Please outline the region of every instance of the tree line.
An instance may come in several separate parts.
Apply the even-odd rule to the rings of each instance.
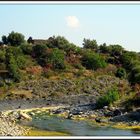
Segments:
[[[122,46],[117,44],[109,45],[105,43],[99,45],[95,39],[83,39],[83,46],[81,47],[69,42],[65,37],[61,36],[55,36],[49,37],[46,41],[39,44],[35,44],[34,39],[30,36],[26,41],[23,34],[16,32],[12,31],[8,36],[4,35],[1,37],[0,46],[1,46],[0,51],[0,69],[3,70],[3,69],[8,70],[9,74],[8,76],[16,82],[20,81],[22,76],[21,71],[26,69],[29,65],[29,60],[27,59],[32,59],[35,63],[32,65],[38,65],[45,69],[50,69],[54,71],[57,70],[63,70],[67,69],[68,65],[69,65],[75,68],[82,69],[86,69],[95,71],[99,69],[104,69],[110,64],[115,65],[117,68],[115,75],[117,77],[127,79],[132,85],[140,82],[140,54],[132,51],[125,50]]]

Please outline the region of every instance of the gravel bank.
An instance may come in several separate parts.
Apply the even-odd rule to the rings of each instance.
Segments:
[[[28,131],[28,130],[21,126],[16,123],[14,122],[16,121],[12,120],[13,119],[7,116],[3,113],[1,113],[0,118],[0,136],[21,136],[25,135]]]

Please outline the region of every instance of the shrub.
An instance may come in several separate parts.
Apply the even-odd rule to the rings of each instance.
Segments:
[[[16,60],[17,64],[19,68],[20,69],[24,69],[26,66],[26,60],[25,56],[21,56],[23,55],[19,56],[16,58]]]
[[[65,55],[64,57],[64,52],[56,48],[54,50],[53,48],[52,54],[50,56],[49,61],[54,65],[52,66],[56,69],[65,69],[64,59]]]
[[[102,57],[98,54],[96,54],[92,52],[87,52],[83,55],[82,60],[82,65],[86,67],[88,69],[97,70],[99,68],[103,68],[107,66],[107,64],[103,58],[104,57]]]
[[[115,89],[111,89],[113,90],[109,90],[106,94],[106,95],[103,96],[98,99],[96,104],[97,106],[97,108],[102,108],[102,107],[110,105],[110,104],[119,99],[119,94],[117,90]]]
[[[133,67],[131,71],[131,73],[130,71],[128,78],[130,83],[131,81],[132,84],[139,83],[140,83],[140,65],[136,65],[138,66]]]
[[[37,45],[33,46],[33,52],[31,53],[34,53],[36,58],[37,58],[41,57],[44,53],[46,51],[47,47],[46,45]]]
[[[118,45],[111,45],[109,46],[111,49],[111,55],[114,56],[118,56],[122,55],[122,54],[124,50],[124,49],[122,46]]]
[[[21,78],[18,66],[16,62],[16,61],[13,56],[11,56],[9,61],[8,68],[8,69],[10,73],[11,78],[12,78],[17,82],[19,82]]]
[[[6,65],[7,69],[9,72],[10,78],[12,78],[15,80],[13,81],[19,82],[21,78],[21,74],[19,70],[19,67],[17,62],[18,58],[22,56],[22,52],[20,48],[15,47],[11,47],[7,49],[6,52]]]
[[[131,65],[132,61],[137,60],[139,60],[138,54],[134,52],[129,52],[128,51],[124,52],[121,56],[120,59],[122,63],[124,68],[127,70],[131,71]]]
[[[0,50],[0,62],[5,62],[5,51],[4,50]]]
[[[22,44],[20,47],[22,50],[24,54],[30,55],[32,52],[32,45],[28,44]]]
[[[107,45],[105,44],[107,43],[103,43],[103,44],[99,46],[100,50],[100,52],[105,53],[109,53],[110,50],[109,49]]]
[[[126,78],[126,72],[124,68],[118,68],[116,72],[116,76],[120,78]]]
[[[47,65],[51,65],[53,69],[65,69],[65,65],[64,61],[65,57],[64,51],[61,50],[57,48],[52,48],[54,49],[47,48],[49,49],[46,49],[44,53],[38,60],[39,64],[40,64],[44,67],[49,66]]]

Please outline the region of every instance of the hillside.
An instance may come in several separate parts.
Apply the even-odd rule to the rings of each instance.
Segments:
[[[77,104],[95,104],[96,107],[101,108],[105,106],[109,106],[113,105],[118,106],[122,106],[129,111],[139,107],[140,97],[140,54],[138,53],[125,50],[123,47],[117,44],[110,45],[106,45],[106,43],[100,45],[94,40],[87,39],[83,39],[83,47],[76,46],[75,44],[69,42],[65,37],[59,36],[55,37],[55,36],[49,38],[45,40],[35,39],[31,37],[26,41],[23,34],[15,32],[11,32],[8,36],[2,36],[2,40],[0,43],[0,95],[1,101],[8,100],[17,100],[22,99],[31,101],[33,100],[48,101],[48,104],[54,103]]]

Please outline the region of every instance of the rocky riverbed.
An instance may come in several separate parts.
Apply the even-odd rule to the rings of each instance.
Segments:
[[[4,114],[4,113],[1,112],[0,117],[0,136],[23,136],[27,134],[29,130],[29,129],[26,128],[26,129],[18,124],[17,124],[15,119],[10,117],[9,116]]]
[[[127,113],[123,110],[118,108],[112,107],[113,108],[107,107],[107,106],[102,109],[95,109],[93,105],[92,104],[84,105],[71,106],[69,105],[59,105],[55,106],[55,105],[43,107],[38,107],[30,108],[30,106],[27,110],[27,103],[26,106],[26,110],[25,108],[12,110],[8,110],[3,112],[1,112],[0,119],[0,135],[3,136],[28,136],[30,129],[22,126],[20,123],[22,122],[31,121],[33,116],[37,113],[45,112],[49,114],[50,115],[55,115],[65,118],[63,119],[80,120],[85,120],[91,122],[93,122],[100,126],[100,125],[104,124],[105,125],[111,125],[114,127],[120,127],[122,130],[122,125],[124,130],[125,127],[130,129],[133,128],[138,128],[136,129],[140,130],[139,125],[140,127],[140,122],[139,118],[140,114],[140,109],[138,109],[135,111]],[[119,125],[117,124],[121,124],[121,126]]]

